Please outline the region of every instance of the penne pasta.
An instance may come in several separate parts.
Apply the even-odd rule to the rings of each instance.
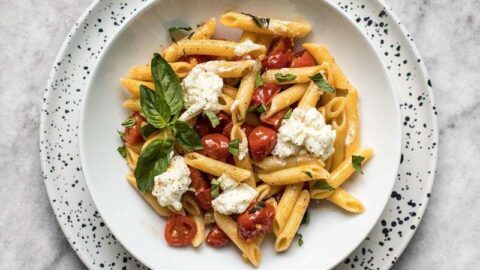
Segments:
[[[153,81],[151,70],[151,65],[136,65],[129,69],[126,79],[129,79],[143,81],[149,81],[149,82]],[[182,78],[186,77],[193,67],[193,65],[189,63],[185,62],[174,62],[169,64],[175,73],[176,73],[177,77]],[[139,92],[138,90],[134,92],[131,92],[133,96],[139,97]],[[152,86],[151,89],[155,89]]]
[[[203,217],[203,221],[204,225],[209,225],[215,223],[214,217],[213,214],[213,210],[209,210],[211,211],[206,212]]]
[[[194,247],[198,247],[204,242],[205,238],[205,225],[203,221],[203,219],[201,215],[197,215],[192,217],[196,225],[197,231],[194,237],[191,242],[192,246]]]
[[[239,42],[243,42],[248,40],[254,42],[256,41],[258,34],[255,34],[257,33],[247,31],[243,31],[241,37],[240,36]]]
[[[257,201],[261,201],[266,198],[266,197],[269,193],[271,188],[271,186],[267,184],[263,184],[258,186],[257,185],[256,190],[258,195],[256,199]]]
[[[210,39],[214,34],[216,30],[216,19],[212,17],[213,18],[210,18],[204,23],[197,28],[189,38],[190,39],[195,40],[206,39]]]
[[[276,95],[272,99],[271,104],[263,117],[268,118],[280,111],[288,107],[296,102],[302,98],[307,88],[308,84],[296,84],[288,88]]]
[[[321,163],[315,162],[311,162],[311,163],[300,165],[293,167],[271,172],[257,174],[259,178],[266,183],[272,185],[284,185],[300,183],[317,179],[326,179],[331,175],[323,167]]]
[[[325,120],[328,121],[338,116],[344,111],[345,107],[346,101],[345,97],[335,97],[329,101],[324,107],[325,107],[325,116],[326,116]]]
[[[234,101],[234,99],[227,95],[223,93],[222,93],[219,98],[219,103],[221,106],[221,110],[230,115],[232,114],[231,109],[232,105]]]
[[[266,83],[273,83],[281,85],[287,84],[291,84],[308,83],[312,80],[309,78],[313,76],[325,69],[325,65],[316,65],[318,66],[307,67],[293,68],[271,69],[266,71],[262,76],[262,80]],[[287,78],[284,80],[280,80],[276,77],[283,76]],[[287,77],[291,76],[291,79]]]
[[[251,174],[245,182],[247,184],[253,187],[257,186],[256,185],[256,180],[252,170],[252,166],[248,152],[248,140],[246,135],[239,124],[235,124],[232,128],[230,137],[231,141],[235,140],[239,140],[239,155],[237,156],[234,155],[234,161],[237,167],[242,168],[251,172]],[[244,148],[247,153],[244,153]]]
[[[242,78],[237,94],[231,109],[232,113],[232,120],[234,124],[243,122],[245,118],[253,93],[255,86],[255,81],[257,73],[260,69],[261,65],[260,62],[257,62],[253,69]]]
[[[126,157],[127,163],[131,170],[135,170],[137,162],[138,162],[139,154],[137,153],[131,148],[127,145],[126,146]]]
[[[286,186],[281,198],[277,206],[276,211],[273,227],[274,234],[278,236],[282,232],[285,225],[291,213],[303,187],[303,182],[298,184],[290,185]]]
[[[183,209],[185,209],[186,213],[187,213],[192,216],[199,216],[203,213],[202,212],[196,201],[196,200],[193,194],[191,193],[185,193],[182,197],[182,201]]]
[[[325,198],[341,208],[351,213],[360,213],[364,212],[365,208],[362,202],[357,199],[351,195],[347,192],[340,188],[337,188],[329,197]]]
[[[285,158],[280,158],[275,156],[271,156],[267,157],[260,161],[253,161],[254,165],[262,170],[262,172],[266,172],[275,171],[292,167],[302,164],[315,161],[323,165],[324,164],[322,160],[313,156],[306,154],[303,155],[293,156]]]
[[[360,121],[358,109],[358,93],[355,89],[351,91],[349,91],[346,97],[346,103],[345,110],[346,116],[347,132],[345,140],[346,155],[348,156],[360,146]]]
[[[275,19],[270,18],[268,22],[260,27],[255,23],[254,19],[250,16],[245,14],[233,12],[229,12],[222,15],[220,19],[221,23],[228,27],[237,28],[241,29],[245,31],[249,31],[261,34],[266,34],[278,36],[286,36],[294,38],[297,37],[303,37],[308,34],[311,30],[311,25],[304,22],[300,22],[286,21]]]
[[[235,99],[236,95],[237,95],[238,89],[230,85],[226,84],[225,83],[222,89],[222,93],[232,98],[233,99]]]
[[[220,161],[215,160],[205,156],[198,153],[192,152],[184,155],[185,163],[190,166],[199,170],[210,174],[218,177],[224,174],[235,180],[239,182],[244,181],[252,175],[251,171],[240,168]]]
[[[285,186],[270,186],[270,190],[269,191],[264,197],[266,199],[270,198],[274,196],[278,193],[282,191],[283,191]]]
[[[136,180],[133,174],[129,173],[126,177],[128,181],[135,189],[144,199],[153,209],[159,216],[168,217],[171,215],[171,211],[167,208],[159,205],[156,198],[151,194],[149,193],[144,193],[139,190],[137,186]]]
[[[140,91],[139,89],[141,85],[144,85],[151,89],[155,89],[153,82],[149,82],[137,80],[126,78],[121,78],[120,81],[121,85],[134,97],[140,97]]]
[[[344,161],[345,157],[345,149],[346,125],[346,119],[345,114],[343,111],[341,114],[334,119],[333,118],[332,125],[333,127],[336,132],[336,137],[334,145],[335,151],[332,156],[332,160],[331,169],[333,170],[335,169]]]
[[[299,102],[298,107],[301,108],[306,108],[315,107],[324,91],[315,85],[317,84],[315,84],[312,80],[308,85],[307,89],[306,89],[305,93]]]
[[[265,34],[259,34],[256,40],[256,43],[265,46],[267,49],[267,51],[270,47],[274,37],[273,35]]]
[[[139,99],[128,99],[123,102],[122,107],[126,109],[131,111],[135,111],[137,112],[141,111],[141,104]]]

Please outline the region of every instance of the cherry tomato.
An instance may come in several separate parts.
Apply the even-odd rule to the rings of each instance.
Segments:
[[[275,209],[273,206],[262,201],[254,203],[243,213],[239,217],[237,221],[238,227],[238,235],[240,239],[248,241],[254,239],[263,234],[271,233],[272,229],[273,222],[275,215]]]
[[[256,162],[261,160],[270,154],[274,147],[277,139],[277,133],[273,129],[263,126],[258,126],[249,134],[248,139],[249,150],[252,157]]]
[[[206,243],[211,246],[217,248],[221,247],[229,243],[230,241],[229,237],[223,232],[217,224],[215,224],[210,231],[206,239]]]
[[[254,105],[265,104],[269,104],[274,96],[280,92],[282,88],[278,85],[271,83],[267,83],[255,89],[252,96],[252,102]]]
[[[214,134],[209,134],[201,138],[201,143],[204,149],[200,150],[200,153],[216,160],[223,161],[224,163],[230,154],[228,150],[230,141],[225,135],[217,133],[212,133]]]
[[[316,64],[316,62],[312,55],[307,51],[304,50],[296,54],[291,63],[291,67],[295,68],[304,67],[315,66]]]
[[[209,120],[202,117],[197,117],[197,119],[193,127],[194,131],[201,137],[202,137],[208,134],[212,133],[211,130],[211,124]]]
[[[189,166],[191,182],[190,186],[194,188],[196,191],[199,190],[204,189],[209,187],[209,185],[204,176],[202,172],[197,169],[194,168]]]
[[[215,56],[205,55],[185,55],[181,57],[180,57],[178,61],[191,63],[193,61],[197,63],[195,64],[198,64],[206,62],[213,60],[217,59],[216,58]]]
[[[247,137],[248,137],[251,132],[254,128],[260,124],[260,123],[259,119],[256,125],[252,125],[248,123],[247,118],[248,120],[248,113],[247,116],[245,123],[241,126],[242,129],[245,133]],[[233,123],[230,123],[224,127],[223,132],[222,132],[225,136],[230,137],[232,128],[233,128]]]
[[[140,133],[141,127],[141,123],[146,120],[137,112],[136,112],[128,117],[131,118],[135,119],[135,125],[132,127],[125,127],[124,133],[123,137],[126,142],[132,144],[141,142],[144,140],[142,134]]]
[[[256,113],[252,112],[248,112],[246,115],[244,125],[248,125],[247,124],[253,127],[255,127],[261,124],[261,122],[258,115]]]
[[[227,114],[224,112],[222,111],[217,114],[217,117],[219,121],[219,125],[214,128],[212,126],[212,133],[221,133],[223,129],[227,124],[231,123],[231,117]],[[229,137],[228,135],[227,137]]]
[[[266,119],[265,114],[263,114],[260,116],[260,120],[264,123],[276,129],[278,129],[282,122],[284,116],[288,110],[290,108],[286,108],[282,110],[267,118]]]
[[[226,137],[230,137],[231,131],[233,127],[233,123],[231,122],[227,124],[224,128],[222,132]]]
[[[196,200],[200,208],[201,208],[204,210],[208,210],[212,208],[211,202],[212,200],[211,192],[211,188],[203,188],[201,189],[196,191],[195,194]]]
[[[292,51],[293,47],[292,39],[291,39],[287,37],[281,37],[283,38],[279,38],[274,41],[269,54],[275,54],[281,52]]]
[[[290,51],[285,51],[287,52],[282,52],[271,54],[269,54],[266,58],[262,60],[262,70],[265,71],[271,69],[277,69],[284,68],[289,66],[291,61],[292,61],[293,55]]]
[[[196,224],[192,218],[187,216],[183,216],[173,215],[168,218],[165,229],[165,238],[169,245],[173,246],[178,247],[189,245],[192,240],[196,234],[197,230]]]

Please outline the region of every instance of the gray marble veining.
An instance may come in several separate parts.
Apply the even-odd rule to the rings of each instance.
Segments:
[[[480,260],[480,216],[478,211],[480,204],[476,194],[480,191],[480,179],[475,169],[480,167],[480,160],[476,157],[480,150],[480,141],[477,135],[480,131],[480,75],[480,0],[386,0],[412,34],[423,57],[433,83],[438,112],[441,138],[436,182],[428,209],[417,232],[393,269],[473,269]],[[90,0],[66,1],[48,1],[28,0],[20,1],[0,0],[0,109],[0,165],[0,178],[2,182],[0,189],[0,269],[81,269],[85,268],[67,242],[51,210],[41,176],[38,149],[39,112],[45,84],[53,61],[67,33],[83,11],[90,4]]]

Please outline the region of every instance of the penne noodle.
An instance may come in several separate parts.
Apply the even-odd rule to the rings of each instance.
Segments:
[[[263,45],[267,48],[267,52],[270,47],[274,37],[273,35],[265,34],[259,34],[256,40],[257,45],[258,44]]]
[[[316,86],[316,84],[312,81],[311,81],[308,86],[305,92],[305,93],[299,102],[298,107],[299,108],[306,108],[315,107],[323,93],[323,90]]]
[[[270,117],[276,113],[288,107],[296,102],[302,98],[307,88],[308,84],[296,84],[286,89],[273,97],[270,105],[264,116],[266,118]]]
[[[197,28],[189,38],[190,39],[195,40],[206,39],[210,39],[214,34],[216,30],[216,19],[212,17],[213,18],[210,18],[204,23]]]
[[[249,40],[253,42],[257,42],[256,41],[258,34],[254,33],[255,32],[243,31],[241,36],[239,40],[241,42],[243,42]]]
[[[234,101],[234,99],[227,95],[223,93],[222,93],[219,98],[219,103],[221,106],[221,110],[230,115],[232,114],[231,109],[232,105]]]
[[[291,213],[303,187],[303,182],[298,184],[290,185],[286,186],[281,198],[277,206],[274,220],[273,229],[274,233],[278,236],[282,232],[285,225]]]
[[[138,153],[137,153],[131,148],[127,145],[126,146],[126,157],[127,163],[129,167],[131,170],[135,170],[138,161],[139,155]]]
[[[278,36],[299,37],[303,37],[308,34],[311,30],[311,25],[304,22],[300,22],[286,21],[270,18],[268,23],[261,27],[257,26],[257,25],[251,16],[245,14],[233,12],[229,12],[222,15],[220,19],[221,23],[228,27],[237,28],[241,29],[245,31],[249,31],[261,34],[266,34]]]
[[[140,97],[140,91],[139,89],[141,85],[144,85],[153,90],[155,89],[153,82],[148,82],[137,80],[126,78],[121,78],[120,81],[121,85],[134,97]]]
[[[269,156],[260,161],[253,161],[253,164],[264,172],[276,171],[277,170],[284,169],[300,165],[306,163],[315,161],[323,165],[323,161],[319,158],[306,154],[303,155],[293,156],[285,158],[281,158],[274,156]]]
[[[199,216],[203,213],[202,212],[196,201],[196,200],[193,194],[189,192],[186,192],[182,197],[182,201],[183,209],[185,209],[186,213],[187,213],[192,216]]]
[[[246,149],[247,152],[242,154],[245,155],[240,159],[241,152],[238,156],[233,156],[235,163],[237,167],[242,168],[251,172],[250,177],[244,182],[252,187],[256,187],[256,180],[253,173],[249,154],[248,153],[248,140],[246,135],[239,124],[235,124],[232,128],[230,138],[232,140],[239,140],[239,153],[242,149]]]
[[[248,258],[249,262],[253,264],[256,268],[259,264],[261,259],[261,252],[256,242],[252,241],[253,242],[248,242],[241,240],[238,236],[238,231],[237,224],[231,217],[221,214],[217,212],[214,212],[214,218],[217,224],[221,229],[232,241],[243,253]]]
[[[349,91],[346,97],[346,104],[345,108],[347,129],[347,134],[345,140],[346,155],[348,156],[360,146],[360,121],[358,109],[358,93],[355,89],[351,91]]]
[[[336,137],[334,145],[335,151],[331,157],[332,157],[332,161],[331,168],[333,170],[337,168],[343,161],[345,158],[345,149],[346,125],[346,119],[345,114],[343,111],[341,114],[334,119],[333,118],[332,125],[333,127],[336,132]]]
[[[122,107],[126,109],[131,111],[135,111],[137,112],[141,111],[141,104],[139,99],[128,99],[123,102]]]
[[[315,162],[310,163],[301,165],[276,171],[258,174],[258,178],[259,178],[266,183],[272,185],[284,185],[300,183],[317,179],[326,179],[331,175],[323,167],[321,163]]]
[[[236,97],[231,109],[232,113],[232,120],[234,124],[243,122],[245,118],[253,93],[255,86],[255,81],[257,73],[260,70],[261,66],[260,62],[257,62],[253,69],[242,78]]]
[[[235,180],[239,182],[247,180],[251,175],[251,171],[240,168],[205,156],[198,153],[192,152],[184,155],[185,163],[190,166],[199,170],[218,177],[224,174]]]
[[[285,186],[270,186],[270,188],[269,192],[265,195],[264,199],[270,198],[277,194],[278,193],[282,191],[283,191]],[[274,197],[273,199],[275,199]]]
[[[303,190],[300,194],[293,208],[293,210],[284,228],[277,237],[275,244],[275,251],[280,252],[285,251],[290,245],[300,225],[304,215],[307,209],[309,204],[310,198],[309,192],[307,190]]]
[[[364,212],[365,208],[362,202],[357,199],[342,189],[338,188],[328,197],[326,199],[345,210],[351,213],[360,213]]]
[[[149,81],[149,82],[153,81],[151,70],[151,65],[136,65],[131,68],[128,73],[126,78],[129,79],[143,81]],[[182,78],[186,77],[193,67],[193,65],[189,63],[185,62],[174,62],[169,64],[175,73],[176,73],[177,77]],[[132,95],[139,96],[139,91],[136,91],[134,95],[131,91]],[[150,88],[153,89],[155,88]]]
[[[225,83],[222,89],[222,93],[232,98],[233,99],[235,99],[236,95],[237,95],[238,89],[230,85],[226,84]]]
[[[129,173],[126,177],[128,181],[135,189],[153,209],[159,216],[168,217],[171,215],[171,211],[167,208],[159,205],[156,198],[150,193],[144,193],[139,190],[137,186],[136,180],[133,174]]]
[[[310,77],[314,76],[322,70],[325,70],[325,65],[316,65],[318,66],[307,67],[293,68],[271,69],[264,72],[262,76],[262,80],[266,83],[273,83],[281,85],[287,84],[291,84],[308,83],[311,81]],[[280,75],[287,76],[292,76],[293,79],[285,81],[280,81],[275,77]]]
[[[203,222],[205,225],[209,225],[215,223],[214,217],[213,214],[213,210],[210,210],[204,214],[203,218]]]
[[[192,217],[196,225],[197,231],[194,237],[191,242],[192,246],[194,247],[198,247],[204,242],[205,238],[205,225],[203,221],[203,219],[201,215],[197,215]]]
[[[345,107],[346,101],[345,97],[335,97],[332,99],[324,106],[325,110],[325,117],[326,115],[325,121],[328,121],[338,116],[344,111]]]
[[[271,186],[267,184],[263,184],[258,186],[257,185],[256,190],[258,195],[256,199],[256,201],[261,201],[266,198],[266,197],[269,193],[271,188]]]

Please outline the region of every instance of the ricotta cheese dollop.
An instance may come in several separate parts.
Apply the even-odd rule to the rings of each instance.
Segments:
[[[221,91],[223,87],[223,79],[215,73],[214,65],[210,63],[196,65],[183,80],[182,85],[184,89],[184,98],[187,109],[179,118],[180,120],[185,121],[189,120],[203,111],[208,111],[217,112],[221,109],[221,105],[219,102],[219,96],[221,95]]]
[[[234,54],[237,56],[243,56],[253,51],[259,50],[263,48],[264,48],[264,46],[253,42],[250,40],[246,40],[246,41],[239,43],[235,46],[234,50]]]
[[[279,129],[277,142],[272,153],[281,158],[300,154],[306,151],[311,154],[324,160],[326,160],[335,150],[334,145],[336,134],[332,127],[326,124],[322,114],[314,108],[310,108],[306,109],[302,108],[295,108],[292,113],[289,119],[283,120],[282,125]]]
[[[178,211],[182,208],[181,198],[183,194],[187,191],[191,181],[190,175],[190,171],[185,162],[183,157],[177,155],[171,159],[169,166],[165,172],[159,175],[155,176],[154,181],[154,185],[152,195],[156,197],[158,202],[161,206],[171,206]]]
[[[220,187],[224,192],[212,201],[212,205],[214,210],[220,213],[225,215],[238,214],[243,213],[257,196],[257,191],[250,186],[244,183],[239,183],[233,179],[224,174],[218,178]]]

